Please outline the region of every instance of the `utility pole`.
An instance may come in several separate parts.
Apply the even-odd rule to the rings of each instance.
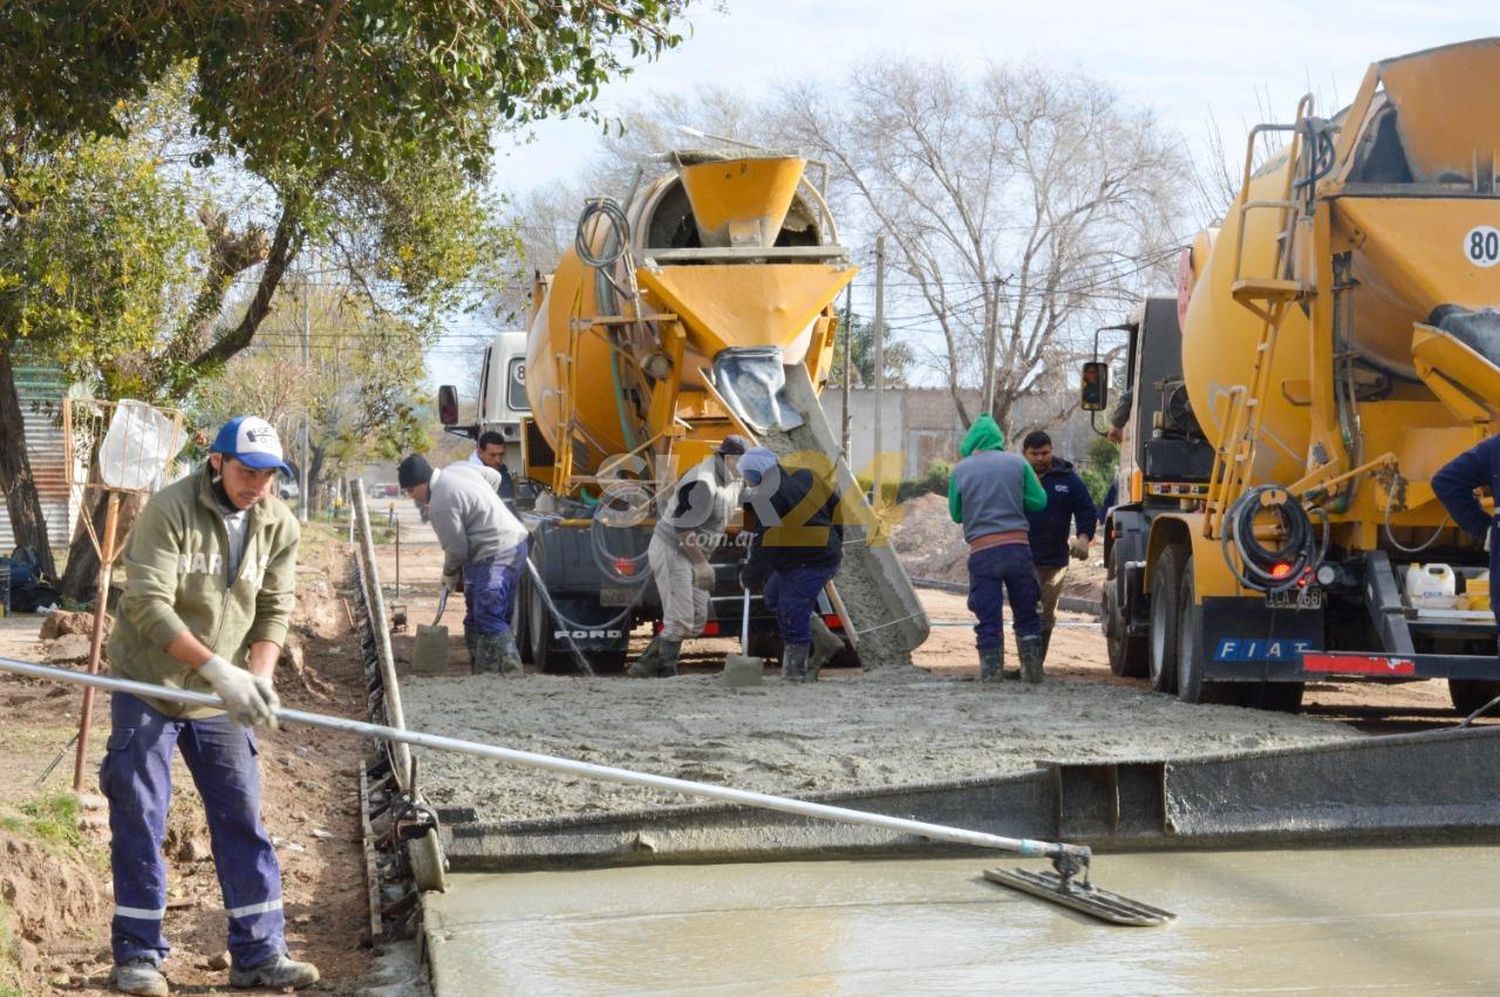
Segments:
[[[873,478],[875,501],[876,505],[881,501],[883,436],[882,431],[882,412],[884,369],[884,294],[885,238],[883,234],[877,236],[875,252],[876,262],[875,288],[873,362],[874,398],[873,438],[874,459]]]
[[[301,437],[301,449],[299,497],[299,521],[303,524],[308,523],[309,515],[310,414],[310,405],[304,399],[304,415]],[[302,296],[302,368],[304,377],[311,368],[310,345],[310,299],[313,273],[311,256],[309,254]]]
[[[1001,278],[991,278],[992,292],[992,303],[990,313],[990,327],[987,332],[983,386],[983,413],[993,415],[994,401],[997,380],[995,369],[998,336],[1000,324]]]
[[[852,365],[852,284],[846,291],[846,297],[842,330],[843,370],[842,393],[842,453],[846,464],[852,465],[851,434],[852,421],[851,402]]]

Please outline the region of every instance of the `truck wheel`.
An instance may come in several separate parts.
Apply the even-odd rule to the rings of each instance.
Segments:
[[[1181,547],[1173,545],[1168,547],[1159,554],[1152,569],[1150,600],[1151,632],[1149,638],[1148,677],[1153,690],[1170,695],[1177,687],[1179,638],[1178,632],[1181,616],[1179,605],[1184,575],[1184,554]]]
[[[1241,690],[1233,683],[1210,682],[1204,679],[1204,655],[1199,633],[1201,607],[1195,606],[1195,587],[1192,570],[1193,558],[1189,555],[1182,564],[1177,603],[1178,613],[1174,636],[1176,640],[1177,692],[1179,700],[1186,703],[1208,703],[1233,704],[1239,701]]]
[[[779,634],[775,630],[761,631],[752,630],[749,636],[748,646],[745,652],[748,656],[775,660],[779,661],[782,653],[782,641]]]
[[[577,670],[570,651],[565,647],[556,650],[550,637],[552,630],[550,615],[541,593],[537,591],[531,591],[527,600],[529,610],[527,628],[531,653],[531,663],[538,666],[545,673],[569,673]]]
[[[1265,682],[1257,684],[1251,684],[1244,689],[1239,704],[1249,708],[1279,712],[1295,713],[1300,712],[1305,688],[1305,684],[1300,682]]]
[[[1450,679],[1448,681],[1450,697],[1456,711],[1466,717],[1500,695],[1500,680]],[[1500,715],[1500,705],[1490,711],[1490,715]]]
[[[1124,677],[1148,677],[1150,670],[1150,647],[1146,637],[1127,635],[1128,619],[1124,611],[1121,590],[1125,581],[1115,562],[1116,556],[1112,550],[1110,575],[1104,586],[1101,622],[1106,638],[1109,664],[1113,675]]]
[[[531,633],[531,612],[530,603],[535,598],[532,588],[532,582],[528,574],[523,576],[518,587],[516,594],[512,628],[522,662],[528,665],[535,664]]]

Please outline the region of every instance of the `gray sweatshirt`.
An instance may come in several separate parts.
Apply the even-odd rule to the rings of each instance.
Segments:
[[[456,572],[466,563],[487,561],[511,552],[528,537],[526,529],[498,496],[500,477],[494,469],[464,464],[454,464],[434,472],[430,481],[429,518],[444,552],[444,575]]]

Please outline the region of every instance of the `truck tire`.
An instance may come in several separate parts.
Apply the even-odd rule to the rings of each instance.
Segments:
[[[1456,711],[1463,716],[1467,716],[1485,705],[1500,695],[1500,681],[1477,679],[1448,679],[1450,697]],[[1491,715],[1500,715],[1500,705],[1491,710]]]
[[[540,592],[531,591],[527,600],[529,610],[527,628],[529,638],[531,663],[537,666],[545,673],[553,674],[574,672],[578,669],[568,647],[556,648],[550,638],[552,631],[548,610]]]
[[[1249,708],[1278,712],[1300,713],[1305,687],[1303,682],[1263,682],[1248,685],[1243,689],[1239,704]]]
[[[1204,703],[1237,704],[1242,693],[1235,683],[1210,682],[1204,679],[1204,656],[1203,643],[1199,638],[1201,607],[1195,606],[1195,587],[1193,573],[1193,558],[1189,554],[1182,564],[1177,601],[1178,614],[1174,632],[1176,642],[1177,694],[1180,701],[1191,704]]]
[[[516,594],[512,628],[522,662],[527,665],[535,664],[531,634],[531,612],[530,603],[534,596],[529,572],[521,578]]]
[[[1114,675],[1124,677],[1148,677],[1150,670],[1150,649],[1147,637],[1127,635],[1128,617],[1123,608],[1124,604],[1122,593],[1125,580],[1118,566],[1116,550],[1111,550],[1110,571],[1103,590],[1101,622],[1105,634],[1110,668]]]
[[[748,646],[745,653],[749,656],[779,661],[781,657],[783,644],[779,633],[774,630],[759,631],[752,630],[749,636]]]
[[[1179,639],[1178,630],[1182,616],[1180,605],[1185,563],[1190,565],[1191,561],[1180,546],[1172,545],[1164,549],[1158,556],[1151,570],[1150,599],[1151,632],[1149,637],[1148,678],[1153,690],[1171,695],[1177,688]]]

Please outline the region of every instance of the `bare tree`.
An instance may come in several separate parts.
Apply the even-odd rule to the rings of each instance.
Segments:
[[[832,163],[846,213],[852,202],[868,212],[868,227],[882,229],[897,247],[891,261],[943,337],[940,366],[961,419],[972,420],[960,389],[983,382],[986,332],[997,329],[993,414],[1003,425],[1018,397],[1056,389],[1077,349],[1076,337],[1095,317],[1115,317],[1153,276],[1168,274],[1179,241],[1173,234],[1183,196],[1190,190],[1187,161],[1178,141],[1145,112],[1125,108],[1106,86],[1076,73],[996,66],[971,79],[946,66],[900,61],[865,64],[834,91],[807,85],[784,92],[776,116],[787,128],[784,140]]]

